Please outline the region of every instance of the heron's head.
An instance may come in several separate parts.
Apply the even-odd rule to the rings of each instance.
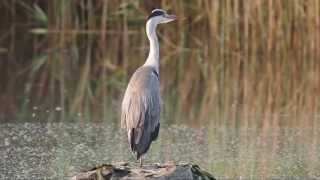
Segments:
[[[167,13],[165,10],[161,9],[154,9],[151,13],[148,18],[148,22],[151,21],[155,23],[156,24],[160,24],[167,23],[173,21],[177,19],[177,16],[168,14]]]

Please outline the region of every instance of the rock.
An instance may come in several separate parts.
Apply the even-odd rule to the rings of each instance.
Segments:
[[[139,167],[139,165],[132,165],[128,163],[117,163],[115,164],[104,164],[100,166],[93,168],[88,171],[79,173],[71,178],[71,180],[101,180],[120,179],[124,179],[128,180],[135,179],[135,180],[140,179],[159,179],[157,180],[175,179],[192,180],[197,179],[214,180],[215,178],[209,173],[200,169],[199,165],[185,164],[177,164],[179,165],[171,164],[165,164],[161,165],[159,164],[147,165],[143,165],[143,167]]]

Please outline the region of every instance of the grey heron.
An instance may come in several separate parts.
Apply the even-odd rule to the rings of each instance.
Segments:
[[[160,124],[160,117],[161,101],[160,92],[159,69],[159,45],[156,30],[158,24],[168,23],[177,19],[176,15],[169,15],[165,10],[159,9],[154,9],[148,18],[146,25],[146,32],[150,45],[149,54],[144,64],[135,71],[129,82],[123,98],[121,110],[121,127],[126,129],[129,145],[133,153],[140,162],[140,166],[142,166],[142,157],[148,150],[152,141],[156,140],[158,136]]]

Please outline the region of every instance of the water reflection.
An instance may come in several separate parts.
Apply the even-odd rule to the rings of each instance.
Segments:
[[[145,158],[146,162],[165,162],[169,161],[180,162],[192,162],[213,173],[215,177],[228,178],[242,177],[247,178],[270,178],[297,177],[320,178],[320,130],[309,128],[279,128],[275,129],[245,128],[216,127],[194,128],[172,125],[168,126],[162,125],[159,138],[151,147]],[[15,124],[0,124],[0,151],[2,159],[0,163],[0,179],[9,178],[38,178],[49,177],[62,178],[81,170],[100,164],[115,161],[135,161],[131,155],[126,140],[125,133],[117,128],[115,124],[82,124],[52,123],[48,124],[32,123],[19,123]]]

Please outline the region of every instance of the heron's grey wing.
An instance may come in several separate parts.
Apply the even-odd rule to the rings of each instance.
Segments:
[[[127,129],[129,142],[131,145],[132,150],[144,153],[148,149],[151,142],[153,140],[158,136],[160,115],[160,95],[159,78],[155,70],[151,67],[140,67],[134,74],[131,79],[126,90],[123,101],[122,106],[121,123],[122,127]],[[132,147],[132,146],[136,145],[136,147]]]

